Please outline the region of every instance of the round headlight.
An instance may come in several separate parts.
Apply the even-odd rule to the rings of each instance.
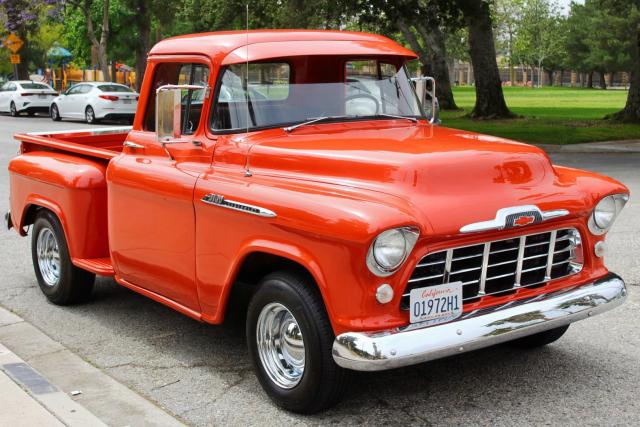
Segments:
[[[606,229],[610,227],[614,220],[617,213],[616,203],[614,197],[609,196],[602,199],[596,206],[593,212],[593,218],[595,223],[598,227],[602,229]]]
[[[419,236],[419,230],[413,227],[401,227],[387,230],[379,234],[370,246],[367,256],[366,261],[368,267],[371,272],[380,277],[385,277],[391,275],[401,266],[413,249]]]
[[[373,248],[373,255],[377,264],[385,271],[392,271],[399,267],[406,255],[406,243],[403,232],[398,229],[392,229],[381,233],[375,240]]]

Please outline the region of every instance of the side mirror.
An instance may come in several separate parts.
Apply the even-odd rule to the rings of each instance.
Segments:
[[[411,78],[415,85],[416,93],[421,103],[430,123],[439,123],[439,104],[435,95],[436,83],[434,78],[426,76],[415,78]]]
[[[162,143],[170,142],[180,138],[181,134],[181,89],[173,87],[164,86],[157,89],[156,97],[156,132],[158,141]]]
[[[182,119],[181,115],[182,107],[182,91],[203,90],[208,90],[208,86],[190,85],[165,85],[160,87],[156,91],[156,133],[158,141],[163,145],[179,142],[182,135]],[[189,101],[187,101],[187,106],[189,105]]]

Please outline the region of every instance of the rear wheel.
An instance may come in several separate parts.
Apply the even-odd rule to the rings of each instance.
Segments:
[[[61,119],[61,117],[59,113],[59,110],[56,104],[52,104],[50,110],[50,116],[53,121],[60,121]]]
[[[522,349],[532,349],[550,344],[561,338],[568,329],[569,325],[558,327],[559,328],[552,329],[518,339],[511,342],[509,344]]]
[[[19,112],[17,110],[15,103],[12,101],[10,104],[10,114],[12,117],[16,117],[19,116]]]
[[[86,123],[90,124],[94,124],[99,122],[99,120],[95,118],[95,113],[92,107],[88,106],[85,111],[85,119]]]
[[[32,238],[32,259],[38,283],[41,290],[52,303],[59,305],[67,305],[86,301],[90,298],[94,285],[95,278],[94,274],[78,268],[73,265],[70,258],[65,236],[61,225],[58,219],[52,212],[43,210],[38,215],[34,223]]]
[[[263,279],[248,308],[246,329],[249,352],[258,378],[264,390],[274,402],[285,409],[300,413],[314,413],[330,407],[340,399],[345,383],[346,371],[335,364],[331,352],[334,337],[322,299],[315,284],[303,275],[286,272],[278,272],[270,275]]]

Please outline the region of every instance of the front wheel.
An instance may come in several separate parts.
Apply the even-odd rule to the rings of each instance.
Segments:
[[[520,338],[508,343],[515,347],[523,349],[531,349],[544,346],[552,343],[561,338],[568,329],[570,325],[559,327],[521,338]]]
[[[248,307],[246,331],[249,353],[259,380],[264,390],[274,402],[283,408],[294,412],[310,414],[323,410],[335,404],[341,397],[345,382],[346,371],[335,364],[331,352],[334,337],[321,296],[315,284],[303,275],[286,272],[278,272],[269,275],[262,280]]]
[[[92,107],[88,106],[85,111],[85,119],[86,123],[90,124],[94,124],[99,122],[99,120],[95,118],[95,113]]]
[[[72,264],[66,240],[60,221],[52,212],[43,210],[38,215],[34,223],[32,238],[32,258],[37,280],[40,288],[50,302],[59,305],[66,305],[83,302],[90,298],[94,285],[95,278],[94,274],[76,267]]]
[[[61,119],[61,117],[59,113],[59,110],[56,104],[52,104],[50,110],[50,116],[53,121],[60,121]]]

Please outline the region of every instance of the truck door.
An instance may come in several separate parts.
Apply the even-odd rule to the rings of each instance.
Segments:
[[[207,139],[204,131],[206,114],[203,108],[209,105],[206,91],[184,91],[182,106],[182,142],[163,146],[157,141],[155,131],[155,88],[168,84],[210,85],[211,67],[205,58],[192,56],[163,58],[159,61],[151,57],[147,71],[151,76],[152,82],[145,80],[133,130],[125,142],[122,155],[110,164],[108,173],[109,240],[117,279],[125,285],[144,289],[175,302],[188,314],[200,313],[195,280],[195,223],[193,201],[193,191],[199,175],[211,165],[214,142]]]

